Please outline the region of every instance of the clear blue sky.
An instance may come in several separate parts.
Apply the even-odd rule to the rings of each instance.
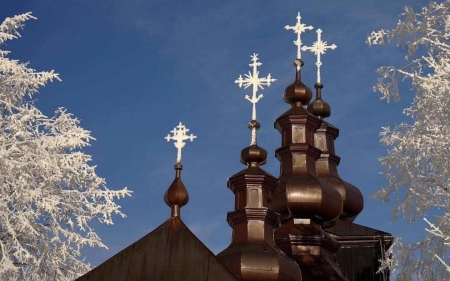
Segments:
[[[14,1],[2,0],[0,18],[31,11],[39,20],[28,22],[21,39],[9,42],[5,48],[12,51],[11,58],[30,62],[33,69],[44,70],[56,69],[63,81],[43,87],[37,97],[39,108],[49,115],[58,107],[67,107],[97,139],[87,151],[92,155],[99,175],[106,178],[110,190],[128,186],[134,193],[133,197],[118,201],[128,217],[124,219],[116,218],[114,226],[95,226],[109,250],[94,249],[85,251],[87,260],[97,265],[155,228],[170,216],[170,210],[163,201],[163,195],[173,179],[176,149],[163,139],[180,120],[199,138],[192,143],[188,143],[183,154],[183,180],[190,194],[190,202],[182,210],[182,218],[187,224],[212,251],[219,252],[231,241],[231,229],[226,222],[226,213],[233,209],[234,195],[226,187],[227,177],[244,168],[239,162],[240,150],[249,144],[250,134],[246,127],[251,118],[251,105],[243,97],[251,91],[241,89],[233,82],[239,75],[248,72],[251,54],[258,53],[262,64],[261,75],[269,73],[279,80],[263,92],[265,96],[258,105],[258,119],[262,126],[258,136],[258,144],[268,150],[270,155],[266,170],[277,176],[280,168],[273,151],[280,146],[281,136],[273,127],[273,121],[289,107],[282,100],[283,91],[294,79],[295,37],[292,31],[284,31],[284,25],[294,25],[297,11],[301,12],[303,22],[323,30],[323,39],[339,47],[323,56],[322,79],[324,84],[323,97],[332,105],[332,117],[327,120],[341,130],[336,143],[336,152],[342,158],[339,168],[341,177],[359,187],[365,196],[365,209],[355,222],[413,239],[423,233],[422,227],[406,228],[404,222],[390,223],[392,205],[368,198],[386,182],[379,173],[383,170],[376,159],[387,152],[380,144],[378,135],[382,127],[404,121],[401,111],[412,98],[405,98],[402,104],[385,104],[372,89],[377,80],[375,69],[384,64],[403,64],[403,50],[392,47],[369,47],[364,43],[370,31],[394,27],[403,5],[423,6],[428,1],[356,0],[215,1],[113,0],[91,1],[24,0]],[[309,53],[304,55],[303,81],[312,88],[315,81],[315,57]],[[316,38],[315,32],[308,32],[301,38],[309,46]]]

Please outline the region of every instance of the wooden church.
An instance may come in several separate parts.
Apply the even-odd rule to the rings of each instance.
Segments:
[[[188,229],[181,219],[181,207],[188,203],[189,195],[181,179],[181,150],[188,139],[193,140],[195,136],[186,134],[189,130],[181,123],[165,139],[173,140],[178,151],[174,180],[164,196],[165,203],[171,208],[171,217],[157,228],[75,281],[272,281],[389,281],[389,272],[378,272],[379,263],[393,239],[391,234],[353,223],[358,214],[363,210],[364,200],[360,189],[340,178],[337,169],[340,159],[335,153],[334,142],[339,133],[339,129],[324,120],[331,115],[330,105],[322,99],[323,85],[320,78],[321,56],[329,49],[335,49],[335,45],[328,46],[321,38],[321,29],[317,30],[317,40],[312,47],[302,46],[301,34],[312,27],[303,24],[298,13],[296,25],[285,27],[296,33],[297,57],[294,62],[295,76],[284,92],[284,101],[288,104],[287,109],[275,121],[274,127],[280,132],[282,145],[274,152],[280,163],[280,174],[277,178],[261,168],[267,160],[268,152],[257,145],[257,132],[261,125],[257,122],[256,105],[263,95],[257,95],[258,90],[276,80],[269,76],[260,78],[258,68],[261,64],[256,53],[252,57],[252,72],[243,79],[241,75],[235,82],[240,86],[253,88],[253,95],[245,98],[253,105],[252,120],[249,124],[252,144],[241,151],[241,162],[246,167],[229,178],[228,186],[235,196],[235,209],[227,214],[227,220],[233,231],[230,245],[216,256]],[[312,51],[317,57],[317,78],[314,101],[312,90],[302,82],[301,75],[302,66],[301,51]]]

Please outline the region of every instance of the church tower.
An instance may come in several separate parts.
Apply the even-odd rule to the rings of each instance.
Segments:
[[[302,23],[300,13],[298,13],[296,26],[285,26],[297,34],[297,40],[293,42],[297,47],[297,56],[294,64],[296,72],[295,81],[286,88],[283,98],[291,107],[276,119],[274,127],[282,134],[282,146],[275,152],[280,164],[279,188],[274,192],[274,209],[281,214],[281,226],[275,233],[277,245],[298,263],[302,271],[303,280],[318,280],[347,281],[336,261],[336,254],[340,246],[338,242],[323,230],[323,226],[337,220],[343,210],[343,200],[339,191],[317,176],[316,163],[322,151],[314,146],[315,133],[322,121],[305,108],[309,103],[312,97],[312,91],[303,82],[301,78],[301,72],[303,64],[301,57],[302,45],[301,34],[313,28]],[[325,53],[327,46],[322,44],[321,54]]]
[[[256,53],[252,57],[252,72],[244,80],[241,75],[236,82],[239,86],[252,87],[253,93],[251,98],[248,94],[245,98],[252,103],[252,119],[248,126],[251,131],[251,140],[250,145],[241,151],[241,163],[247,167],[230,177],[228,181],[228,186],[235,195],[235,210],[228,213],[227,220],[233,231],[231,244],[216,256],[235,276],[238,280],[245,281],[302,281],[300,270],[297,264],[277,247],[274,240],[274,230],[279,226],[279,215],[271,209],[272,195],[277,186],[277,179],[260,167],[267,162],[267,151],[257,145],[257,132],[261,125],[257,122],[256,105],[264,95],[257,95],[258,89],[265,85],[269,86],[274,80],[270,75],[262,78],[258,77],[259,72],[257,68],[262,65]]]
[[[282,146],[276,150],[276,156],[280,163],[279,187],[274,193],[274,210],[281,214],[281,227],[275,231],[276,244],[300,265],[303,280],[361,281],[389,281],[389,272],[376,273],[385,248],[392,243],[392,235],[352,223],[362,210],[364,203],[362,195],[358,188],[340,178],[337,169],[340,159],[335,153],[334,142],[340,130],[323,120],[331,115],[331,106],[322,99],[323,85],[321,79],[322,56],[329,50],[334,50],[337,46],[322,40],[322,29],[316,29],[317,41],[310,47],[304,46],[301,37],[302,33],[313,28],[302,23],[300,13],[298,13],[296,26],[286,26],[285,29],[295,31],[297,39],[294,43],[297,47],[297,57],[294,63],[296,70],[295,81],[285,89],[284,101],[292,106],[276,120],[274,126],[282,134]],[[316,98],[311,104],[312,92],[302,81],[301,74],[303,64],[302,51],[310,51],[316,55],[317,79],[315,84]]]

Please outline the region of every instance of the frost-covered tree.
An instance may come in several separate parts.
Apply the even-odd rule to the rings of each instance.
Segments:
[[[408,83],[407,94],[415,94],[411,105],[402,112],[411,120],[397,125],[393,128],[385,127],[381,133],[381,142],[388,147],[388,155],[379,159],[385,168],[384,175],[387,180],[387,185],[377,192],[376,196],[387,202],[394,197],[397,203],[394,212],[394,219],[404,216],[410,224],[425,219],[429,226],[424,233],[423,239],[411,244],[397,242],[393,257],[383,263],[398,269],[397,280],[450,280],[450,269],[448,265],[450,260],[450,129],[450,0],[438,2],[433,1],[416,12],[412,7],[405,7],[397,26],[393,29],[374,32],[368,37],[368,45],[375,45],[394,42],[405,50],[406,63],[401,66],[385,66],[378,69],[380,77],[374,89],[382,94],[382,99],[399,101],[405,89],[401,84]]]
[[[97,176],[95,172],[95,166],[89,165],[92,157],[80,151],[93,139],[88,131],[79,126],[79,121],[63,108],[58,108],[53,117],[47,117],[36,107],[32,97],[40,87],[53,80],[61,80],[55,72],[37,72],[24,63],[8,58],[11,52],[0,49],[0,280],[71,280],[91,268],[80,257],[80,250],[85,246],[97,246],[106,248],[92,227],[92,222],[97,221],[101,223],[112,224],[112,214],[124,217],[114,199],[131,195],[126,188],[116,191],[107,189],[104,179]],[[0,26],[0,47],[10,40],[20,37],[19,30],[23,28],[26,21],[34,18],[30,12],[10,18],[6,18]]]

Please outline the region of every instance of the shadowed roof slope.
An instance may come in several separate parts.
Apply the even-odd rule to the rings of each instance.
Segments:
[[[75,280],[76,281],[175,281],[237,281],[233,275],[218,261],[214,255],[187,227],[178,217],[171,217],[156,229],[139,240],[115,255],[111,258],[91,271]]]

